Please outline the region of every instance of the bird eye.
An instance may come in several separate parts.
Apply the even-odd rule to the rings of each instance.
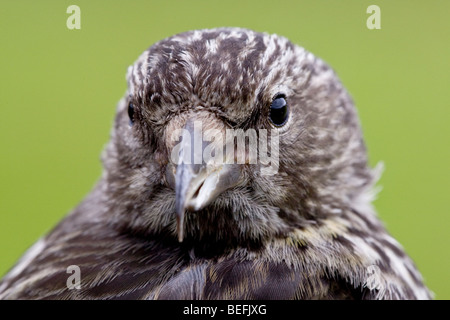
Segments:
[[[270,109],[270,115],[269,113],[270,120],[275,126],[279,127],[284,125],[287,121],[289,113],[287,102],[284,95],[280,94],[279,94],[277,95],[276,95],[271,104]]]
[[[130,102],[128,106],[128,113],[130,121],[130,126],[134,124],[134,113],[135,109],[133,103]]]

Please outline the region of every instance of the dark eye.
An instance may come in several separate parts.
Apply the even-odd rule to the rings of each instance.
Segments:
[[[135,109],[133,103],[129,103],[128,108],[128,113],[130,121],[130,125],[133,125],[134,123],[134,115]]]
[[[280,94],[276,95],[271,104],[270,109],[270,115],[269,113],[270,120],[275,126],[279,127],[284,125],[287,121],[289,113],[287,102],[284,95]]]

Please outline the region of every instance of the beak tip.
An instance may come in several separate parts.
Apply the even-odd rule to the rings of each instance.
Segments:
[[[177,231],[178,240],[180,243],[183,242],[184,236],[184,209],[183,211],[179,212],[177,216],[176,233]]]

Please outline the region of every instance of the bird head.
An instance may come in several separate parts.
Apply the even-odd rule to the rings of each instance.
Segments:
[[[312,54],[282,37],[235,27],[185,32],[158,42],[145,51],[128,70],[128,90],[119,104],[111,139],[103,157],[107,199],[115,214],[113,221],[127,230],[143,235],[164,234],[182,241],[223,242],[229,244],[252,245],[337,214],[362,199],[363,193],[372,185],[373,175],[367,164],[367,157],[357,115],[351,99],[332,69]]]

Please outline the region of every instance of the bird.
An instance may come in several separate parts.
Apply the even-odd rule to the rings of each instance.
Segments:
[[[144,51],[127,71],[127,89],[117,108],[110,139],[102,154],[103,173],[88,195],[49,232],[32,246],[0,281],[0,299],[29,299],[234,300],[291,300],[432,299],[432,294],[415,264],[400,244],[387,230],[372,204],[377,192],[376,185],[382,170],[381,166],[369,167],[367,150],[355,103],[335,72],[327,63],[283,36],[236,27],[222,27],[182,32],[157,42]],[[74,265],[79,272],[77,286],[70,286],[71,269]]]

